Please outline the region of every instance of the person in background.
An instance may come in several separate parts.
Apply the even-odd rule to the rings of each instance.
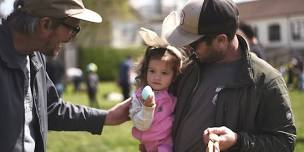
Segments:
[[[304,70],[303,70],[300,77],[301,81],[300,83],[300,87],[301,91],[304,91]]]
[[[288,81],[287,82],[289,89],[300,89],[301,91],[301,77],[303,70],[303,62],[301,61],[302,60],[296,57],[293,57],[289,63],[288,64],[288,75],[287,79]]]
[[[255,32],[252,27],[248,24],[244,22],[240,22],[239,28],[241,36],[242,34],[249,44],[249,47],[251,51],[255,53],[258,57],[266,61],[265,49],[259,42],[256,36]]]
[[[87,65],[87,72],[88,72],[86,80],[87,90],[87,92],[89,99],[90,106],[94,107],[99,108],[99,105],[96,97],[97,95],[99,82],[99,78],[96,72],[97,72],[98,68],[96,64],[95,63],[91,63]]]
[[[297,60],[294,58],[293,57],[289,63],[288,62],[287,69],[287,85],[289,89],[295,89],[296,87],[295,82],[296,84],[296,79],[295,81],[296,77],[295,66],[297,64]]]
[[[48,130],[61,131],[87,131],[93,134],[101,134],[104,125],[113,125],[122,123],[129,119],[127,115],[130,104],[130,101],[123,102],[108,110],[102,110],[64,102],[59,96],[56,88],[46,72],[46,56],[57,56],[60,51],[63,44],[68,42],[75,38],[80,29],[79,24],[81,20],[99,23],[102,19],[99,14],[84,7],[82,0],[16,0],[14,11],[5,19],[0,27],[0,98],[0,148],[2,152],[45,152],[47,145],[47,138]]]
[[[302,58],[298,56],[299,57],[295,57],[296,61],[296,63],[294,67],[294,72],[295,78],[296,82],[295,80],[295,85],[294,85],[296,89],[302,90],[301,87],[302,83],[302,79],[301,76],[304,70],[303,58],[302,60]]]
[[[46,64],[46,70],[50,79],[51,79],[55,86],[57,90],[59,96],[61,97],[64,91],[65,85],[64,86],[65,71],[65,67],[63,63],[56,57],[50,58],[48,58]]]
[[[69,80],[73,83],[73,89],[74,93],[76,93],[80,91],[81,90],[81,86],[83,78],[83,72],[80,68],[74,67],[70,67],[69,69],[68,67],[66,74],[67,72],[67,76]]]
[[[288,91],[284,80],[281,74],[274,68],[266,62],[252,53],[244,38],[235,34],[238,28],[239,18],[239,14],[237,6],[232,0],[189,0],[181,10],[180,12],[173,12],[164,19],[163,34],[171,45],[178,47],[185,47],[186,51],[192,52],[192,64],[188,65],[181,75],[181,79],[177,87],[177,101],[174,115],[173,134],[173,151],[178,152],[192,152],[205,151],[206,145],[210,139],[210,135],[214,134],[218,136],[219,147],[220,151],[239,152],[279,152],[277,151],[291,152],[294,150],[296,139],[296,130],[294,116],[292,110]]]
[[[158,37],[156,33],[148,29],[142,28],[139,33],[148,46],[141,62],[138,66],[137,77],[138,83],[137,89],[132,96],[132,104],[130,108],[130,117],[134,125],[132,132],[133,136],[141,142],[141,151],[154,152],[172,152],[173,145],[172,136],[173,115],[176,99],[170,86],[177,80],[177,76],[181,73],[182,63],[183,56],[178,49],[170,45]],[[152,87],[151,94],[147,98],[143,94],[147,94],[147,89],[142,88]],[[154,94],[152,92],[153,89]]]
[[[123,99],[125,100],[129,98],[130,96],[131,83],[130,82],[130,69],[132,68],[133,64],[133,62],[131,56],[127,56],[127,58],[120,64],[119,71],[119,78],[118,82],[121,89],[123,95]]]

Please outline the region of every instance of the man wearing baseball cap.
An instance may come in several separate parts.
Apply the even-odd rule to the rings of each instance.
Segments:
[[[255,55],[249,52],[249,48],[244,38],[235,34],[238,27],[239,17],[239,13],[235,3],[230,0],[189,0],[179,13],[174,12],[167,16],[163,23],[163,34],[171,45],[185,48],[185,50],[193,53],[192,58],[192,62],[186,69],[181,79],[177,93],[177,101],[173,131],[174,147],[174,152],[199,151],[205,151],[211,133],[219,136],[219,147],[221,151],[239,151],[264,152],[293,151],[296,138],[296,131],[287,88],[284,80],[277,70],[263,60],[260,59]]]
[[[80,30],[79,24],[80,20],[99,23],[103,20],[97,13],[85,8],[83,4],[82,0],[17,0],[15,3],[15,9],[0,26],[0,98],[0,150],[4,152],[42,152],[46,151],[46,140],[48,130],[69,131],[88,131],[94,134],[100,134],[104,125],[111,125],[118,124],[127,120],[127,115],[129,106],[129,102],[124,102],[107,111],[87,107],[63,102],[58,95],[57,91],[53,83],[49,78],[46,72],[45,55],[50,56],[54,56],[58,54],[61,49],[63,43],[68,42],[75,37]]]

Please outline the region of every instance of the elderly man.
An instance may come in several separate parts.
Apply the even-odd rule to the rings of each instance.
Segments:
[[[16,2],[15,9],[3,23],[0,27],[0,98],[0,119],[1,123],[0,128],[0,149],[4,152],[42,152],[46,151],[46,140],[48,130],[83,131],[88,131],[94,134],[100,134],[104,125],[111,125],[118,124],[127,120],[127,115],[129,106],[128,102],[122,103],[114,107],[108,111],[95,109],[63,102],[59,97],[54,85],[46,73],[45,56],[54,56],[58,54],[61,48],[62,44],[68,42],[75,37],[80,30],[79,23],[82,20],[93,22],[101,22],[101,17],[96,13],[84,7],[82,0],[20,0]]]
[[[193,62],[185,69],[178,88],[173,131],[174,149],[175,152],[190,152],[205,151],[206,145],[209,139],[209,135],[214,134],[218,135],[219,147],[221,151],[249,152],[288,152],[293,151],[296,137],[296,130],[288,93],[284,80],[278,71],[266,62],[250,52],[247,44],[244,38],[235,34],[238,27],[239,17],[239,13],[235,4],[230,0],[189,0],[179,13],[173,12],[164,20],[163,27],[163,33],[168,41],[172,45],[183,47],[194,54],[192,56]]]

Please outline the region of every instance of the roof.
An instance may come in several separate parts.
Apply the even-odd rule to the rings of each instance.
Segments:
[[[257,19],[267,18],[280,17],[289,16],[304,15],[304,1],[302,0],[259,0],[255,1],[251,1],[237,4],[239,9],[240,15],[240,19],[242,20]]]

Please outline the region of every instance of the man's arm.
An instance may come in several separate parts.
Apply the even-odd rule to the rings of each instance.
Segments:
[[[128,110],[130,105],[130,101],[129,99],[116,105],[112,108],[108,110],[104,110],[92,108],[81,105],[77,105],[65,102],[59,97],[55,87],[47,75],[47,100],[48,128],[49,130],[64,131],[87,131],[93,134],[101,134],[104,125],[115,125],[120,124],[128,120]]]
[[[106,117],[105,124],[106,125],[117,125],[125,122],[129,120],[130,120],[129,115],[129,108],[131,104],[131,98],[129,98],[124,101],[116,105],[110,109],[109,108],[108,113]]]
[[[296,138],[296,130],[293,117],[287,88],[282,78],[281,77],[273,80],[267,86],[262,97],[256,118],[256,132],[239,132],[235,133],[230,129],[226,127],[220,127],[210,128],[205,131],[203,137],[205,144],[209,139],[208,134],[213,133],[218,134],[220,138],[220,146],[221,150],[232,149],[238,151],[268,152],[293,152]]]

